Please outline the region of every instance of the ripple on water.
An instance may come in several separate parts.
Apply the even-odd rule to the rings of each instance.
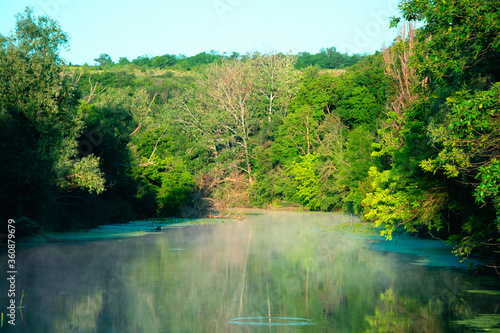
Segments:
[[[231,323],[241,325],[251,325],[270,326],[268,325],[277,326],[297,326],[312,325],[316,324],[309,319],[300,318],[284,317],[242,317],[240,318],[233,318],[228,322]]]

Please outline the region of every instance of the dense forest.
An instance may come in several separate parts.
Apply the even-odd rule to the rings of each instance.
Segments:
[[[0,36],[0,171],[1,183],[0,196],[2,220],[27,216],[49,229],[68,230],[136,219],[173,216],[195,217],[228,207],[254,207],[344,212],[357,215],[380,226],[387,237],[401,230],[449,240],[462,258],[472,257],[488,267],[498,267],[500,219],[500,11],[498,1],[453,1],[411,0],[400,3],[401,17],[392,18],[388,24],[400,31],[398,39],[372,55],[346,55],[328,47],[317,53],[282,54],[277,52],[221,55],[214,50],[189,57],[181,55],[143,56],[131,61],[123,57],[115,64],[108,54],[101,54],[92,65],[67,64],[58,53],[68,45],[68,37],[53,19],[35,16],[30,8],[17,16],[17,24],[11,36]]]

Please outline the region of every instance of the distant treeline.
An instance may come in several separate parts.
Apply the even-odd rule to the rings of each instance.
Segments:
[[[219,63],[224,59],[239,60],[243,61],[257,57],[260,53],[249,54],[241,54],[237,52],[233,52],[230,54],[225,53],[221,54],[216,51],[212,50],[208,52],[203,52],[190,57],[183,55],[177,55],[167,54],[159,56],[150,57],[146,55],[140,56],[132,60],[121,56],[116,64],[109,55],[104,53],[94,60],[97,67],[103,68],[118,67],[125,67],[130,65],[134,65],[140,69],[166,69],[191,70],[206,65],[214,63]],[[296,56],[295,68],[300,69],[312,66],[324,69],[341,69],[349,67],[360,61],[366,55],[355,54],[351,55],[338,52],[335,47],[329,47],[325,49],[321,49],[318,53],[314,54],[307,52],[299,52]],[[84,67],[90,66],[86,63]]]

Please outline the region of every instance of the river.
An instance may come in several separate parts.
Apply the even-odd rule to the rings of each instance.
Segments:
[[[368,227],[357,223],[357,219],[346,215],[322,213],[256,211],[242,220],[180,224],[138,237],[116,236],[99,240],[23,246],[17,248],[17,258],[15,327],[8,323],[7,311],[3,305],[3,330],[15,332],[226,332],[468,332],[500,329],[500,286],[497,278],[475,275],[465,269],[440,241],[420,240],[409,237],[397,237],[391,242],[386,242],[380,237],[371,235]],[[10,285],[3,281],[0,303],[8,305],[7,291]]]

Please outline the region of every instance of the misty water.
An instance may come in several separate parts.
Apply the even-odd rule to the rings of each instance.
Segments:
[[[268,212],[249,216],[245,220],[227,223],[181,225],[140,237],[126,237],[84,242],[28,246],[17,248],[16,313],[16,328],[8,324],[4,306],[3,330],[21,332],[298,332],[463,332],[499,329],[500,289],[497,278],[475,275],[458,266],[458,262],[439,241],[400,238],[388,243],[376,236],[329,232],[336,224],[357,222],[351,216],[322,213]],[[6,293],[2,292],[1,304],[8,304]],[[5,291],[9,288],[4,282],[1,286]]]

